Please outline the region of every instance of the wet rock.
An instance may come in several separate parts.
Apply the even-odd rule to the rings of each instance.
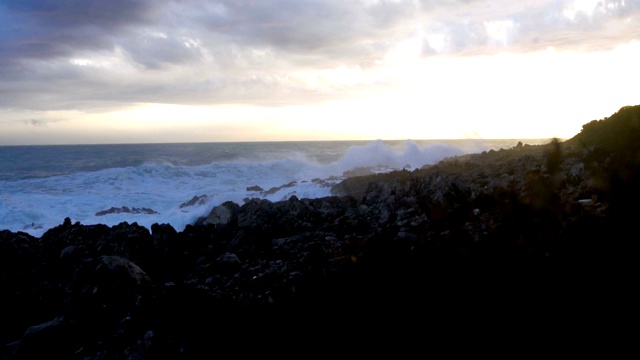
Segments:
[[[198,196],[197,195],[188,201],[184,202],[178,207],[183,208],[184,208],[197,205],[203,205],[207,203],[209,199],[210,198],[206,195],[202,195]]]
[[[207,225],[222,226],[229,225],[232,221],[236,221],[238,216],[239,205],[235,203],[231,202],[226,202],[213,208],[207,217],[203,219],[199,220],[198,224]]]
[[[425,168],[347,178],[332,189],[333,195],[312,200],[293,196],[284,202],[250,198],[242,206],[229,202],[214,206],[209,214],[179,232],[167,224],[153,224],[150,230],[126,221],[115,226],[74,224],[68,218],[39,238],[0,230],[0,286],[4,292],[0,305],[3,322],[0,338],[9,359],[54,354],[62,358],[198,358],[219,356],[220,344],[241,352],[258,340],[279,345],[329,329],[333,340],[341,329],[351,342],[354,334],[378,329],[363,324],[386,324],[384,319],[407,319],[428,328],[439,315],[450,324],[482,314],[507,315],[515,319],[562,318],[576,306],[588,309],[589,322],[599,309],[627,314],[623,299],[632,299],[635,270],[634,227],[638,217],[640,158],[634,119],[627,108],[622,113],[631,125],[625,130],[607,131],[608,122],[589,123],[585,135],[564,143],[535,146],[517,144],[515,148],[450,158]],[[624,135],[625,145],[598,138],[611,133]],[[594,303],[594,294],[606,294],[615,304]]]
[[[130,214],[155,214],[159,213],[152,209],[143,207],[141,208],[135,208],[137,207],[130,208],[126,206],[120,207],[113,207],[109,209],[101,211],[96,212],[95,216],[103,216],[111,214],[127,213]]]

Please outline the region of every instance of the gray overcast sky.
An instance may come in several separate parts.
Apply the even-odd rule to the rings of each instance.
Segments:
[[[639,104],[640,56],[640,0],[562,0],[552,1],[412,0],[320,0],[224,1],[182,0],[48,1],[0,0],[0,141],[0,145],[17,144],[356,139],[502,138],[571,137],[588,121],[610,115],[621,106]]]

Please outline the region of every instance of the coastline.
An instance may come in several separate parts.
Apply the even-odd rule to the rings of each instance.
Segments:
[[[332,196],[312,199],[294,197],[284,201],[252,199],[241,205],[226,201],[181,232],[166,224],[155,224],[149,230],[133,222],[113,226],[76,224],[67,219],[38,238],[20,232],[0,231],[3,285],[11,295],[1,306],[6,323],[1,338],[7,354],[29,358],[41,355],[75,358],[117,357],[132,353],[147,359],[173,355],[177,358],[195,358],[212,351],[207,339],[248,343],[255,339],[274,340],[285,333],[289,340],[302,332],[327,326],[341,335],[347,331],[338,324],[350,324],[353,331],[366,331],[369,321],[409,317],[415,321],[476,319],[486,314],[544,322],[559,315],[577,315],[588,307],[594,320],[600,316],[597,310],[612,304],[589,295],[606,293],[610,301],[621,301],[611,313],[624,312],[624,301],[633,273],[632,235],[640,198],[640,150],[633,140],[640,131],[634,121],[640,113],[640,107],[623,109],[609,120],[587,124],[576,138],[542,145],[519,145],[514,148],[450,158],[419,169],[348,178],[334,187]],[[285,329],[277,335],[270,332],[272,328]],[[613,126],[629,136],[609,130]]]
[[[415,141],[325,142],[224,143],[111,145],[26,147],[13,151],[0,150],[0,229],[26,232],[39,238],[49,228],[59,225],[65,217],[86,224],[103,224],[114,226],[124,221],[137,222],[149,229],[153,223],[169,223],[179,231],[204,215],[214,206],[230,199],[241,205],[245,199],[256,197],[275,201],[284,200],[293,194],[300,198],[329,196],[329,187],[345,177],[383,172],[402,168],[415,169],[427,164],[432,164],[446,156],[468,153],[475,149],[488,150],[496,146],[512,148],[517,141],[462,140],[446,142],[430,140]]]

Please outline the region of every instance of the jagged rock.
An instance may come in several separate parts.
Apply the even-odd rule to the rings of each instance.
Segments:
[[[137,207],[130,208],[126,206],[123,206],[119,208],[113,207],[109,209],[97,212],[96,212],[95,216],[102,216],[110,214],[128,213],[133,214],[155,214],[159,213],[152,209],[143,207],[144,208],[135,208]]]
[[[229,224],[237,218],[237,214],[240,206],[233,202],[226,202],[222,204],[213,208],[210,213],[206,218],[199,220],[198,224],[207,225],[223,226]]]
[[[178,207],[183,208],[196,205],[202,205],[206,204],[209,199],[207,195],[203,195],[197,196],[197,195],[193,197],[193,198],[186,202],[184,202]]]
[[[138,266],[132,262],[124,258],[117,256],[111,256],[103,255],[98,259],[98,263],[95,270],[97,274],[100,274],[103,279],[106,275],[108,281],[115,281],[119,283],[122,283],[138,285],[150,282],[150,280],[147,274]]]
[[[69,358],[76,349],[72,348],[74,343],[73,338],[74,334],[70,330],[70,326],[63,317],[57,317],[49,321],[36,325],[31,326],[27,329],[17,345],[15,356],[18,359],[57,358]]]
[[[261,191],[261,195],[264,196],[271,195],[285,188],[288,188],[293,186],[297,183],[294,181],[277,187],[273,187],[266,191]]]
[[[425,168],[349,178],[334,186],[330,197],[272,202],[264,199],[248,199],[242,206],[229,202],[214,207],[210,214],[179,232],[167,224],[153,224],[151,230],[127,221],[115,226],[72,224],[69,218],[37,238],[24,233],[0,232],[0,304],[2,360],[17,358],[18,353],[85,359],[108,358],[198,358],[219,356],[220,343],[241,352],[258,341],[280,345],[330,329],[331,338],[353,339],[355,333],[401,331],[405,326],[424,338],[419,326],[387,325],[385,320],[396,319],[438,329],[434,319],[442,317],[447,325],[482,314],[503,315],[522,321],[557,316],[562,319],[574,309],[582,318],[586,307],[590,322],[599,309],[605,309],[607,317],[628,316],[625,299],[631,299],[635,277],[635,224],[640,214],[637,204],[640,199],[640,148],[637,141],[640,107],[622,109],[608,120],[588,124],[583,135],[566,142],[535,146],[517,144],[515,148],[449,158]],[[624,145],[616,144],[609,134],[624,134]],[[613,301],[604,304],[595,294],[604,294]],[[384,323],[385,329],[365,326]]]

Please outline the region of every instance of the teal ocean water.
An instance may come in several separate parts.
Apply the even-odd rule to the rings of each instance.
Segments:
[[[547,143],[550,139],[465,140],[331,141],[140,144],[27,146],[0,146],[0,230],[23,231],[39,237],[48,229],[62,223],[65,217],[86,224],[100,223],[114,225],[124,221],[150,227],[154,223],[168,223],[180,231],[224,201],[233,201],[242,204],[245,199],[257,197],[274,201],[285,200],[294,195],[300,198],[316,198],[330,195],[330,186],[344,178],[351,170],[366,168],[375,172],[383,172],[404,168],[411,170],[438,162],[446,157],[514,147],[520,141],[528,145]],[[115,208],[123,211],[106,211]]]

